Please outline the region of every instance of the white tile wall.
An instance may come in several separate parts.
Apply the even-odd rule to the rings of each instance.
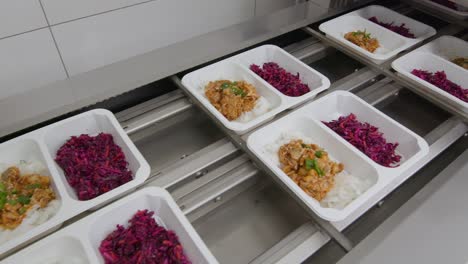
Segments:
[[[0,0],[0,38],[2,38],[13,35],[36,29],[47,26],[47,23],[45,19],[44,14],[40,5],[39,0]]]
[[[140,3],[155,0],[42,0],[43,6],[50,24],[52,25],[63,22],[104,12],[111,10],[128,6]]]
[[[57,50],[53,42],[49,28],[45,28],[16,36],[0,40],[0,56],[1,60],[0,69],[0,99],[48,84],[54,81],[65,79],[66,75]]]
[[[255,1],[251,0],[158,0],[142,4],[58,25],[51,27],[70,75],[81,73],[171,44],[180,41],[243,21],[254,16],[254,9]]]

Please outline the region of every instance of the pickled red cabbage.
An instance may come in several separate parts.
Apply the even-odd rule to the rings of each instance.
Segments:
[[[177,264],[189,264],[191,263],[184,253],[183,248],[178,239],[177,235],[172,230],[167,230],[158,224],[153,217],[154,212],[146,210],[140,210],[128,221],[130,225],[126,228],[117,224],[117,229],[108,235],[100,244],[99,250],[106,264]]]
[[[72,136],[57,152],[55,160],[63,170],[68,183],[74,189],[79,200],[89,200],[118,187],[127,182],[133,179],[132,172],[127,168],[128,164],[126,160],[125,155],[119,146],[115,144],[111,134],[101,133],[96,136],[91,136],[84,134],[78,136]]]
[[[360,122],[353,113],[352,113],[347,116],[342,116],[335,120],[328,122],[322,122],[365,154],[380,165],[388,167],[398,167],[401,159],[400,155],[396,154],[395,150],[399,144],[397,143],[388,143],[378,128],[367,123]]]
[[[299,72],[295,75],[287,71],[276,63],[272,62],[267,62],[261,67],[255,64],[250,65],[250,70],[251,70],[266,81],[275,88],[282,93],[288,96],[297,97],[307,93],[311,90],[308,85],[301,82]]]
[[[468,102],[468,89],[464,88],[457,84],[447,79],[446,73],[443,71],[439,71],[432,73],[428,71],[413,69],[411,73],[425,81],[430,83],[458,98],[465,102]]]
[[[383,22],[378,20],[377,17],[373,16],[374,17],[369,18],[369,20],[386,28],[405,37],[410,38],[415,38],[415,35],[412,33],[411,32],[409,28],[405,26],[405,23],[402,23],[402,24],[398,26],[393,23],[395,22],[387,23]]]

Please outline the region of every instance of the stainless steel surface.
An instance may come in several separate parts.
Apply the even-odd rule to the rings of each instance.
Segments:
[[[280,241],[297,228],[306,223],[307,218],[302,209],[287,195],[272,184],[259,184],[253,186],[230,200],[205,216],[200,218],[193,223],[195,228],[218,260],[222,263],[249,263]]]
[[[138,132],[131,135],[131,138],[148,162],[153,170],[159,170],[171,164],[174,160],[183,159],[206,146],[223,138],[222,134],[213,124],[197,111],[193,110],[178,115],[165,120],[166,124],[157,123],[146,129]]]
[[[465,263],[468,258],[468,254],[465,249],[468,242],[468,237],[464,231],[468,220],[468,198],[466,191],[468,168],[468,149],[461,156],[452,163],[398,210],[340,261],[339,264],[347,264],[358,263],[362,264],[373,263],[425,263],[429,264],[448,263]]]
[[[60,81],[0,100],[0,136],[5,135],[95,103],[118,95],[177,73],[240,50],[331,16],[357,6],[363,5],[371,0],[362,0],[360,1],[346,1],[337,8],[324,8],[310,1],[280,10],[267,15],[254,18],[245,22],[187,40],[84,73]]]

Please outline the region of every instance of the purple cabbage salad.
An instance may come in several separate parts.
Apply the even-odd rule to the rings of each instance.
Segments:
[[[101,242],[99,250],[106,264],[190,264],[191,262],[184,253],[183,247],[180,243],[176,234],[172,231],[166,229],[158,224],[153,217],[154,212],[146,210],[140,210],[128,221],[130,225],[126,228],[120,225]]]
[[[250,65],[250,70],[251,70],[266,81],[275,88],[282,93],[288,96],[295,97],[301,96],[309,92],[310,90],[309,86],[301,82],[299,73],[293,74],[287,71],[274,62],[266,62],[261,67],[255,64]]]
[[[465,102],[468,102],[468,89],[464,88],[457,84],[447,79],[446,73],[443,71],[438,71],[434,73],[425,70],[413,69],[411,73],[425,81],[430,83],[439,88],[447,92]]]
[[[120,147],[114,143],[112,134],[101,133],[96,136],[91,136],[84,134],[77,136],[73,136],[63,145],[57,151],[55,160],[63,170],[68,183],[74,189],[79,200],[89,200],[118,187],[132,180],[133,179],[132,172],[127,168],[128,164],[126,160],[125,155]]]
[[[398,26],[399,25],[394,24],[394,22],[386,23],[378,20],[376,16],[372,16],[374,17],[369,18],[370,21],[375,23],[388,29],[396,33],[408,38],[415,38],[415,35],[411,32],[409,28],[405,26],[405,23],[402,23],[402,24]]]
[[[352,113],[347,116],[342,116],[335,120],[329,122],[321,121],[327,126],[373,160],[379,164],[386,167],[398,167],[401,157],[395,151],[399,144],[397,143],[388,143],[384,137],[382,132],[380,132],[378,128],[367,123],[360,122],[353,113]]]

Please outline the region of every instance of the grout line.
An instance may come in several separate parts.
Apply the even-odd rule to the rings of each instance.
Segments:
[[[92,14],[81,17],[76,18],[60,22],[50,25],[51,26],[55,26],[71,22],[87,18],[104,14],[119,10],[127,8],[132,7],[143,4],[156,1],[157,0],[147,0],[145,1],[129,5],[124,6],[117,8],[104,11],[97,13]],[[38,0],[40,1],[42,0]]]
[[[61,53],[54,35],[48,19],[44,8],[42,2],[42,0],[38,0],[39,2],[45,17],[51,35],[55,46],[57,50],[59,57],[63,66],[65,72],[67,76],[68,79],[70,76],[68,71]]]
[[[10,35],[4,36],[5,37],[0,37],[0,41],[1,40],[9,38],[18,36],[24,34],[36,31],[43,29],[48,28],[48,26],[43,26],[45,27],[41,27],[33,29],[18,33]]]

